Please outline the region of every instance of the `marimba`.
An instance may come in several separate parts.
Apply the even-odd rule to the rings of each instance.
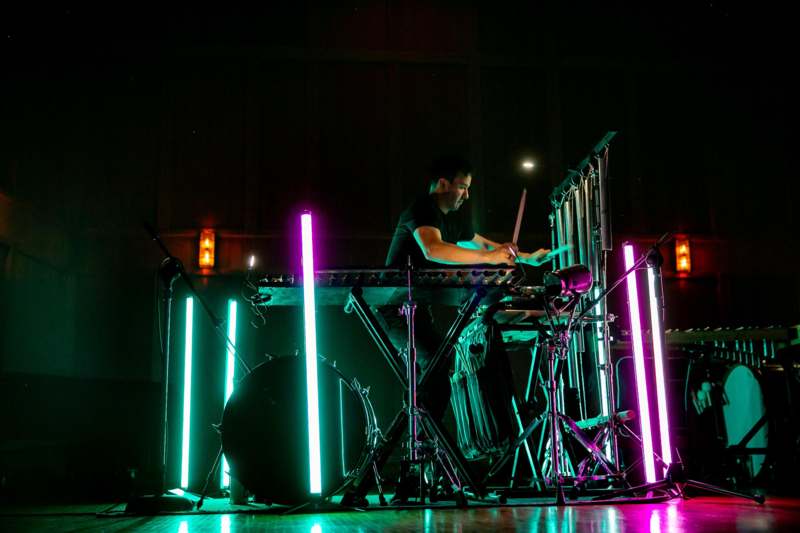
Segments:
[[[483,303],[490,303],[499,300],[503,295],[523,291],[524,278],[517,270],[510,268],[463,267],[450,269],[419,269],[411,272],[412,298],[419,303],[451,305],[458,306],[478,288],[485,292]],[[408,299],[408,271],[403,269],[347,269],[343,270],[320,270],[315,273],[315,295],[317,305],[343,305],[347,303],[353,289],[358,288],[367,304],[375,306],[390,305],[400,305]],[[302,277],[293,275],[267,275],[257,282],[257,304],[264,305],[294,306],[303,304]]]

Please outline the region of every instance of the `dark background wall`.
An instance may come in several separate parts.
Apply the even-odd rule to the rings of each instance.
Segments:
[[[788,17],[768,7],[741,8],[725,2],[645,8],[611,4],[406,2],[384,1],[317,6],[302,3],[244,11],[232,9],[2,8],[2,78],[0,96],[0,366],[2,370],[3,464],[6,488],[18,490],[32,467],[48,478],[98,488],[104,483],[118,487],[128,468],[146,468],[153,460],[153,420],[135,413],[155,413],[159,364],[154,319],[153,276],[161,256],[140,225],[144,219],[158,227],[172,251],[194,269],[199,228],[218,230],[218,269],[204,285],[238,287],[246,256],[256,253],[261,270],[279,272],[295,269],[296,212],[309,207],[317,214],[322,266],[381,265],[398,213],[424,187],[423,174],[431,157],[442,152],[465,152],[476,166],[471,207],[480,232],[497,239],[509,238],[521,187],[528,187],[530,201],[520,242],[531,249],[549,243],[547,194],[608,130],[620,131],[611,148],[611,195],[615,240],[633,239],[644,243],[671,229],[693,237],[695,275],[683,281],[668,276],[668,327],[794,324],[800,316],[795,201],[798,188],[788,136],[798,107],[792,91]],[[354,375],[375,355],[354,319],[329,318],[349,335],[331,335],[327,346]],[[288,314],[275,323],[290,325],[253,336],[264,351],[290,352],[299,340],[283,332],[297,321]],[[374,370],[379,414],[389,416],[395,407],[390,376]],[[530,178],[517,172],[522,155],[535,156],[539,167]],[[95,464],[93,476],[76,474],[87,463]],[[53,464],[39,464],[47,449]]]

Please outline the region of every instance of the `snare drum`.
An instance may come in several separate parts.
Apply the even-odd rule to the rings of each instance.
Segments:
[[[309,500],[309,457],[305,358],[289,356],[277,358],[259,365],[238,384],[225,407],[221,427],[222,446],[233,477],[258,497],[269,502],[291,505]],[[322,491],[323,498],[343,490],[366,465],[375,448],[379,433],[373,409],[361,386],[354,379],[351,383],[333,366],[320,358],[318,366],[318,377]]]

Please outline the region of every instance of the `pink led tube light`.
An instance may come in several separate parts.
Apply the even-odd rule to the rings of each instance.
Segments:
[[[663,325],[657,299],[657,291],[661,288],[656,286],[656,273],[654,267],[648,267],[648,285],[654,364],[655,368],[655,375],[661,449],[661,457],[664,463],[664,471],[666,475],[666,469],[672,462],[667,403],[666,394],[663,347],[662,340]]]
[[[644,353],[636,276],[636,271],[631,271],[627,277],[627,285],[630,319],[630,325],[633,344],[638,403],[641,426],[641,436],[646,482],[651,483],[656,481],[649,404],[644,357]],[[625,244],[624,249],[625,270],[630,270],[634,264],[634,252],[632,244]]]

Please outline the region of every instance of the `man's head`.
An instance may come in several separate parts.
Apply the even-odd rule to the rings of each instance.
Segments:
[[[433,163],[430,170],[431,179],[428,193],[437,195],[439,205],[445,213],[459,209],[464,202],[469,198],[469,188],[471,184],[472,172],[471,166],[467,160],[454,156],[447,156],[436,159]]]

